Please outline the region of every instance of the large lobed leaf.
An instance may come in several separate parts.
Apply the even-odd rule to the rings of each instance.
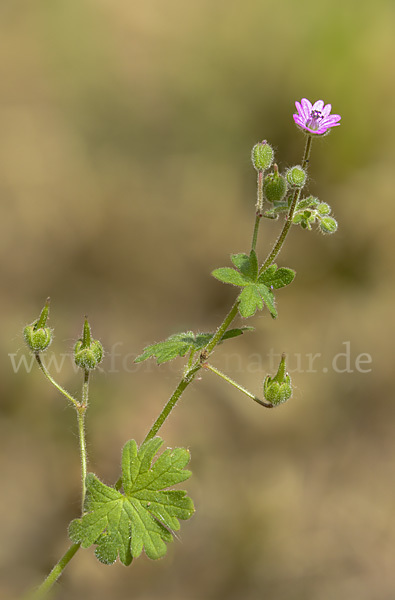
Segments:
[[[194,511],[193,501],[181,490],[174,490],[169,488],[191,477],[191,472],[183,468],[188,464],[190,457],[188,450],[183,448],[167,449],[153,462],[155,456],[163,441],[160,437],[156,437],[138,446],[133,439],[125,444],[122,455],[122,479],[123,493],[112,487],[105,485],[91,472],[87,477],[86,483],[87,491],[85,506],[86,513],[82,517],[71,522],[69,529],[70,538],[85,549],[96,543],[95,554],[100,561],[106,564],[112,564],[118,557],[124,565],[129,565],[134,557],[138,557],[144,549],[147,556],[152,559],[158,559],[166,553],[167,543],[173,540],[172,532],[180,528],[179,519],[185,520],[190,518]]]

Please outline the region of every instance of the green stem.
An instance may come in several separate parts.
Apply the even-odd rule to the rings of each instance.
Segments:
[[[259,213],[257,212],[256,216],[254,229],[252,243],[251,248],[252,250],[256,250],[257,241],[259,226],[261,221],[262,215],[259,211]]]
[[[154,437],[170,414],[170,413],[185,390],[193,380],[196,374],[201,368],[200,360],[198,360],[186,373],[180,382],[158,417],[145,437],[144,442],[145,442]]]
[[[77,410],[78,431],[80,449],[81,469],[82,491],[81,501],[82,515],[84,512],[84,507],[86,491],[87,462],[87,455],[85,433],[85,416],[86,408],[82,407]]]
[[[177,387],[149,431],[144,440],[145,442],[155,436],[167,418],[181,396],[190,383],[192,382],[196,374],[202,367],[202,362],[200,356],[191,367],[184,375]],[[201,352],[201,356],[208,357],[222,338],[224,334],[237,314],[239,301],[237,299],[231,309],[224,319],[207,345]]]
[[[219,342],[227,329],[236,316],[239,303],[237,299],[210,341],[200,354],[199,358],[187,369],[178,385],[144,439],[143,443],[153,438],[158,432],[168,417],[183,393],[194,379],[197,373],[203,367],[202,356],[206,360],[215,347]],[[122,485],[122,478],[119,478],[115,484],[115,489],[119,490]]]
[[[27,596],[25,600],[39,600],[45,597],[47,593],[51,588],[60,576],[66,566],[80,548],[80,544],[74,543],[76,544],[72,544],[66,552],[56,564],[43,582],[34,592]]]
[[[281,250],[283,246],[288,233],[291,227],[294,212],[301,193],[301,188],[294,190],[293,198],[282,230],[272,250],[267,257],[260,269],[258,274],[261,274],[265,269],[271,265]],[[308,163],[311,150],[312,139],[311,135],[307,137],[302,164],[302,168],[305,169]]]
[[[256,216],[254,229],[251,249],[256,250],[256,247],[259,227],[262,216],[263,204],[263,171],[258,171],[257,188]]]
[[[79,406],[78,401],[55,381],[52,377],[47,370],[45,366],[42,362],[39,354],[34,354],[39,367],[45,376],[57,390],[61,392],[74,406],[77,410]]]
[[[84,379],[82,391],[82,402],[77,411],[78,429],[80,450],[81,468],[82,490],[81,507],[83,515],[84,512],[84,507],[86,492],[87,461],[87,453],[85,431],[85,416],[89,400],[89,370],[85,368],[84,375]]]
[[[230,325],[235,318],[238,312],[239,301],[237,298],[236,300],[228,313],[220,325],[217,329],[214,335],[203,351],[207,358],[212,352],[215,347],[221,340],[224,334],[227,330]]]
[[[232,385],[237,389],[261,405],[267,408],[273,408],[273,404],[261,400],[256,396],[250,392],[245,388],[236,382],[228,376],[209,363],[204,363],[203,367],[211,371]]]

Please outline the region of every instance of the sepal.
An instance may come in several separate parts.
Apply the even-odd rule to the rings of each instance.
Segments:
[[[266,400],[274,405],[277,405],[285,402],[292,397],[292,390],[291,379],[289,375],[286,371],[286,363],[285,354],[283,354],[281,358],[277,373],[273,378],[268,375],[265,379],[263,385],[264,396]]]
[[[287,191],[287,181],[278,171],[277,165],[274,165],[274,171],[266,176],[264,180],[263,187],[263,192],[265,197],[267,201],[272,203],[275,205],[282,202],[286,195]]]
[[[49,314],[49,305],[50,299],[48,298],[40,314],[39,318],[29,325],[24,328],[23,333],[25,341],[31,351],[37,354],[47,349],[52,340],[52,329],[46,326]]]
[[[99,341],[92,338],[91,331],[87,318],[85,319],[82,336],[76,343],[74,349],[74,359],[77,366],[86,370],[93,370],[99,365],[103,358],[103,349],[102,345]]]

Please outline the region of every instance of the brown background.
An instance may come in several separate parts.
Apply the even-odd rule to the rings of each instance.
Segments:
[[[152,361],[133,367],[133,358],[146,345],[181,330],[208,331],[217,325],[233,301],[235,291],[209,277],[211,269],[229,264],[229,254],[249,249],[254,217],[255,175],[248,158],[252,144],[265,138],[273,144],[281,169],[301,161],[304,140],[293,124],[294,101],[304,96],[332,103],[343,124],[313,146],[310,167],[310,192],[331,204],[341,227],[334,237],[293,230],[279,262],[299,272],[292,288],[278,292],[278,321],[261,312],[253,321],[256,331],[219,348],[212,361],[257,394],[270,364],[269,353],[287,352],[295,386],[293,401],[275,411],[266,411],[208,372],[192,386],[161,432],[168,445],[186,445],[191,449],[193,476],[186,486],[198,510],[182,527],[166,558],[154,564],[143,556],[130,567],[99,565],[90,550],[77,553],[57,588],[57,599],[213,600],[392,599],[395,595],[395,412],[393,395],[394,85],[394,2],[230,1],[43,0],[30,2],[16,0],[0,4],[0,105],[1,385],[1,598],[12,599],[41,580],[67,547],[66,526],[79,512],[79,460],[74,413],[36,369],[12,368],[26,354],[20,330],[36,317],[47,295],[52,296],[51,322],[56,338],[46,358],[64,354],[64,367],[56,377],[74,394],[81,387],[69,355],[86,314],[107,352],[102,371],[93,376],[87,428],[90,468],[109,484],[118,478],[121,446],[131,437],[141,441],[183,372],[181,360],[158,369]],[[258,248],[262,259],[277,235],[278,225],[267,221],[263,225]],[[359,354],[368,354],[372,362],[359,371],[355,362]],[[347,372],[345,357],[334,358],[349,347],[351,362]],[[322,354],[309,369],[308,354]]]

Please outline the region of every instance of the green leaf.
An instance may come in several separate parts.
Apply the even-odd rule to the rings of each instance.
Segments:
[[[307,208],[314,208],[319,204],[319,200],[317,198],[310,196],[311,197],[304,198],[298,201],[297,206],[296,204],[295,210],[298,211]]]
[[[233,263],[246,278],[252,282],[256,281],[258,273],[258,264],[256,252],[252,249],[249,256],[243,253],[231,255],[231,259]]]
[[[264,271],[258,278],[258,282],[265,285],[270,288],[277,289],[285,286],[290,284],[293,280],[296,274],[294,270],[287,268],[277,268],[277,265],[273,264]]]
[[[174,334],[166,340],[146,347],[141,355],[137,356],[134,362],[138,363],[146,360],[152,357],[156,357],[158,365],[164,363],[180,356],[184,356],[189,352],[197,352],[205,347],[213,337],[214,333],[201,333],[195,334],[191,331],[187,332]],[[243,327],[228,330],[221,338],[221,342],[226,340],[243,334],[244,332],[253,330],[253,327]]]
[[[226,332],[221,339],[221,341],[235,337],[243,334],[244,332],[249,331],[253,331],[255,327],[247,326],[243,326],[245,327],[231,329]]]
[[[144,350],[142,354],[135,358],[135,362],[138,363],[143,361],[151,357],[157,357],[157,365],[171,360],[179,356],[185,356],[193,346],[195,341],[195,337],[193,332],[185,332],[172,335],[164,341],[147,346]]]
[[[239,312],[242,317],[247,318],[254,315],[257,310],[262,310],[264,302],[265,303],[273,317],[277,318],[277,312],[274,303],[274,296],[271,290],[265,284],[250,284],[239,294]]]
[[[278,315],[274,304],[274,296],[272,292],[266,285],[262,284],[257,284],[257,288],[262,297],[264,302],[269,310],[273,318],[277,318]]]
[[[252,284],[243,289],[239,297],[239,312],[242,317],[247,318],[253,316],[257,310],[262,310],[263,306],[263,301],[261,295],[258,290],[256,285]]]
[[[244,275],[240,272],[235,269],[228,267],[224,267],[213,270],[212,274],[215,278],[222,282],[238,286],[246,286],[250,282],[249,278]]]
[[[152,559],[158,559],[166,553],[166,543],[171,542],[173,538],[172,531],[177,531],[180,527],[179,519],[185,520],[190,518],[194,511],[193,503],[183,490],[167,489],[191,477],[191,472],[183,468],[188,464],[190,457],[188,450],[184,448],[167,449],[153,462],[155,455],[164,442],[161,438],[156,437],[138,446],[134,440],[128,441],[124,447],[122,457],[122,482],[124,493],[105,485],[92,473],[88,474],[86,481],[87,492],[85,506],[86,513],[79,519],[72,521],[69,527],[69,536],[73,542],[80,543],[84,549],[96,544],[96,556],[102,563],[109,564],[114,563],[118,555],[121,562],[128,565],[145,550],[146,555]]]
[[[198,333],[195,337],[194,349],[197,351],[202,350],[210,341],[214,334],[215,333]],[[221,339],[220,343],[228,339],[241,335],[247,331],[251,331],[255,328],[246,326],[244,327],[231,329],[225,332]]]

